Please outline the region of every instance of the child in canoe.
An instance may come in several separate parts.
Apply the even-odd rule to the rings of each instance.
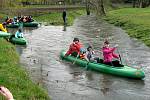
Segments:
[[[88,59],[90,62],[94,62],[101,63],[101,60],[103,60],[98,58],[100,57],[95,57],[95,53],[92,47],[93,46],[88,46],[86,54]]]
[[[86,50],[83,48],[81,48],[80,51],[79,58],[83,60],[89,61],[89,59],[87,57]]]

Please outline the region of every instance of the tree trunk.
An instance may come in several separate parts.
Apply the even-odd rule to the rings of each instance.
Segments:
[[[101,15],[106,15],[104,5],[103,0],[98,0],[98,4],[99,12]]]
[[[143,1],[141,0],[139,0],[139,8],[142,8],[142,5]]]
[[[104,5],[103,0],[101,0],[101,11],[103,15],[106,15]]]
[[[0,0],[0,8],[4,8],[6,4],[6,1],[4,0]]]
[[[86,9],[87,15],[90,15],[90,11],[89,0],[86,0]]]
[[[133,0],[133,8],[137,7],[136,6],[136,0]]]

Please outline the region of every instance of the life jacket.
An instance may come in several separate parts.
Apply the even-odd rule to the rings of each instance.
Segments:
[[[2,26],[4,25],[0,24],[0,31],[7,32],[7,29]]]
[[[85,59],[85,54],[81,54],[79,55],[80,59]]]

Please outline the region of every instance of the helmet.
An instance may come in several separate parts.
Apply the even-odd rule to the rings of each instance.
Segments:
[[[15,19],[17,19],[16,15],[14,18]]]
[[[82,53],[86,53],[86,50],[84,48],[80,48],[80,52]]]

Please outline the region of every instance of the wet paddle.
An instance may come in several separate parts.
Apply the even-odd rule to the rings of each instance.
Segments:
[[[79,54],[78,54],[73,63],[74,64],[75,64],[79,56]]]
[[[87,63],[85,67],[86,70],[88,70],[88,64],[91,62],[87,62]]]
[[[117,51],[119,55],[119,59],[122,65],[122,61],[121,56],[117,47]]]

